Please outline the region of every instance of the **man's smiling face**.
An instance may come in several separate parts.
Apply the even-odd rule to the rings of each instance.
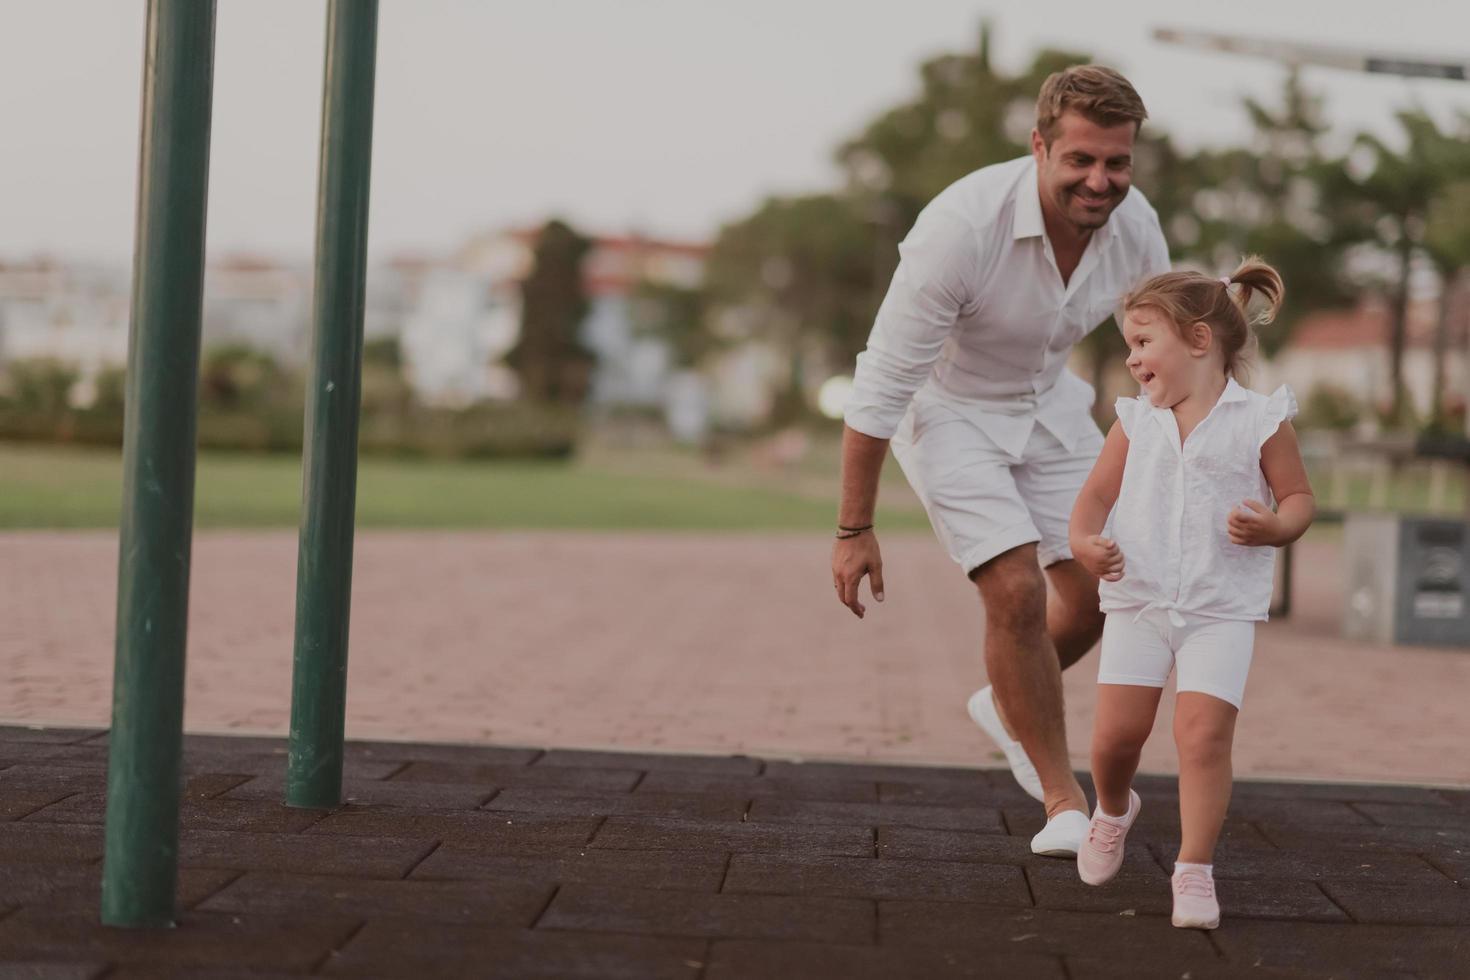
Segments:
[[[1103,126],[1070,109],[1057,119],[1054,138],[1048,148],[1039,133],[1033,131],[1033,152],[1038,162],[1039,188],[1045,209],[1083,234],[1101,228],[1131,188],[1133,149],[1138,125],[1132,121],[1113,126]]]

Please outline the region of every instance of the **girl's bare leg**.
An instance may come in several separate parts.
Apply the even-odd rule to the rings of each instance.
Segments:
[[[1131,783],[1138,767],[1141,751],[1152,729],[1162,689],[1152,687],[1103,683],[1098,685],[1097,709],[1092,744],[1092,770],[1099,806],[1106,815],[1122,817],[1128,812]]]
[[[1182,839],[1177,861],[1194,864],[1212,864],[1214,851],[1229,804],[1233,778],[1231,752],[1238,708],[1212,695],[1187,691],[1178,693],[1175,713],[1174,730],[1180,765],[1179,788]]]

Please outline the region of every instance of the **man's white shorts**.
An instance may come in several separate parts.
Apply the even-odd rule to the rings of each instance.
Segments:
[[[1071,452],[1040,424],[1035,424],[1021,456],[1013,456],[996,445],[976,424],[942,405],[914,403],[891,442],[893,452],[925,509],[939,539],[967,574],[1006,551],[1035,541],[1043,567],[1071,558],[1068,529],[1073,505],[1103,445],[1103,435],[1091,426]]]
[[[1255,622],[1223,620],[1180,613],[1173,623],[1166,611],[1149,608],[1141,613],[1135,611],[1109,612],[1106,617],[1102,639],[1098,683],[1164,688],[1171,670],[1177,668],[1176,690],[1209,694],[1240,708],[1253,653]]]

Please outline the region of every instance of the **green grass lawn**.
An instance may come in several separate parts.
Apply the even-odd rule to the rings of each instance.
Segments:
[[[727,470],[706,479],[687,466],[676,475],[603,463],[466,462],[364,458],[359,469],[357,520],[360,527],[451,528],[742,530],[828,530],[833,524],[837,499],[770,484],[756,476],[745,482]],[[0,443],[0,529],[116,527],[120,507],[121,459],[116,451]],[[288,456],[202,454],[198,462],[195,513],[196,527],[296,527],[300,511],[300,459]],[[922,512],[896,507],[884,520],[894,530],[928,528]]]
[[[1405,513],[1463,517],[1466,488],[1465,469],[1457,464],[1440,461],[1441,481],[1437,487],[1426,464],[1406,467],[1378,482],[1368,473],[1344,470],[1339,477],[1320,465],[1308,471],[1320,507],[1338,510],[1390,509]]]
[[[356,518],[361,527],[454,528],[741,530],[828,530],[835,513],[838,459],[832,446],[817,445],[803,462],[784,469],[760,462],[759,456],[739,455],[713,467],[694,453],[671,450],[616,450],[593,445],[578,461],[564,463],[419,460],[368,457],[361,460]],[[114,527],[120,510],[121,462],[117,451],[0,442],[0,529]],[[206,453],[198,460],[195,525],[207,528],[296,527],[299,519],[301,467],[296,457]],[[1420,467],[1402,470],[1386,494],[1391,507],[1407,512],[1461,515],[1466,483],[1457,467],[1451,471],[1436,506],[1430,507],[1429,480]],[[885,467],[879,518],[884,530],[925,530],[928,524],[894,463]],[[1372,498],[1369,477],[1357,475],[1335,486],[1325,473],[1312,474],[1321,507],[1366,507]]]

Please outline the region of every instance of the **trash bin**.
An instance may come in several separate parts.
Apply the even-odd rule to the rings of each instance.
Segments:
[[[1470,532],[1465,521],[1374,513],[1349,513],[1346,518],[1344,550],[1347,584],[1342,632],[1350,638],[1397,644],[1470,647]]]

